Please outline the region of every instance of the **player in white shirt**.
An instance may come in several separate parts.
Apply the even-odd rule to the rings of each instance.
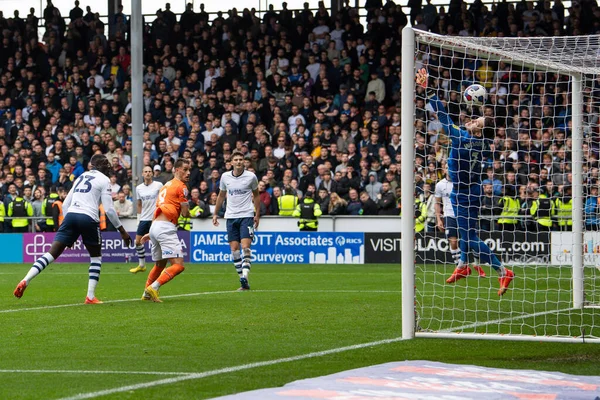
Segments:
[[[452,259],[457,266],[460,261],[460,256],[461,252],[458,245],[458,226],[454,211],[451,202],[450,197],[453,187],[453,185],[449,178],[447,171],[445,171],[445,177],[436,184],[434,194],[436,201],[437,201],[435,210],[438,229],[446,234],[449,243]],[[478,273],[480,277],[485,277],[486,275],[482,268],[477,265],[472,266]]]
[[[233,171],[224,173],[221,177],[219,194],[217,198],[215,212],[213,216],[213,226],[219,226],[218,217],[218,212],[221,208],[226,197],[227,199],[225,218],[227,222],[227,231],[228,239],[232,253],[233,262],[240,279],[241,286],[238,290],[242,291],[250,289],[248,278],[251,265],[251,245],[254,235],[254,230],[259,226],[260,212],[260,198],[258,190],[258,181],[255,174],[244,169],[244,156],[240,151],[234,150],[231,159]],[[240,253],[240,242],[242,251]]]
[[[95,154],[90,161],[92,170],[83,173],[75,182],[63,204],[64,219],[57,232],[50,250],[38,258],[22,281],[17,286],[14,292],[14,297],[21,298],[30,281],[61,255],[66,247],[71,247],[80,235],[90,257],[88,290],[85,304],[98,304],[102,302],[95,297],[95,289],[99,280],[101,268],[101,255],[102,241],[99,224],[99,205],[103,205],[106,215],[114,226],[118,229],[127,247],[131,244],[131,238],[122,225],[114,208],[108,175],[112,169],[111,164],[103,154]]]
[[[141,241],[142,237],[149,232],[156,206],[156,200],[160,190],[164,185],[157,181],[153,181],[153,169],[149,166],[143,167],[143,183],[136,187],[137,209],[137,213],[138,227],[136,233],[135,242],[136,250],[138,257],[138,266],[130,269],[130,273],[142,272],[146,270],[145,263],[145,247]]]

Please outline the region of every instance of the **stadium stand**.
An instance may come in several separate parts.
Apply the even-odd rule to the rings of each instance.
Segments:
[[[600,32],[600,10],[595,1],[582,0],[565,9],[560,0],[550,1],[485,4],[479,0],[468,6],[464,1],[452,1],[448,8],[410,0],[408,17],[394,1],[366,0],[366,26],[362,25],[358,10],[346,4],[333,18],[323,4],[316,10],[288,10],[285,2],[280,11],[272,8],[259,19],[253,9],[213,14],[193,11],[191,3],[182,15],[175,15],[167,4],[144,29],[144,165],[152,165],[156,179],[164,183],[172,177],[173,162],[181,157],[193,160],[190,190],[200,208],[214,211],[220,174],[231,169],[230,154],[235,148],[247,155],[246,167],[258,175],[264,215],[279,214],[278,197],[293,192],[300,200],[307,189],[313,192],[324,213],[400,215],[399,180],[401,158],[400,135],[400,48],[402,28],[411,20],[416,27],[445,35],[528,36],[596,34]],[[39,16],[5,18],[0,10],[0,131],[2,216],[20,196],[32,204],[35,218],[32,229],[47,230],[44,200],[50,196],[50,187],[70,189],[74,179],[87,169],[92,153],[104,152],[114,165],[111,180],[117,203],[131,201],[131,94],[128,16],[119,11],[106,25],[88,6],[86,13],[77,6],[66,16],[49,2],[43,13],[45,32],[38,38]],[[489,161],[490,207],[481,213],[493,213],[502,209],[501,196],[508,193],[526,202],[533,191],[540,191],[554,201],[568,189],[570,158],[568,116],[547,113],[532,103],[495,102],[491,109],[502,137],[496,142],[497,157]],[[417,195],[421,202],[431,202],[431,191],[442,174],[447,154],[447,140],[435,125],[436,117],[417,103]],[[598,102],[590,112],[590,143],[586,149],[587,179],[586,226],[597,229],[600,219],[598,204]],[[507,90],[512,76],[505,74],[501,62],[472,66],[471,81],[484,81],[488,89]],[[457,120],[463,110],[454,102],[457,92],[442,87],[444,80],[439,78],[440,92]],[[448,77],[450,56],[442,54],[434,76]],[[533,85],[517,87],[516,98],[530,96]],[[434,207],[428,207],[427,230],[434,224]],[[12,222],[4,221],[4,231],[11,231]],[[600,87],[598,81],[593,94],[597,100]]]

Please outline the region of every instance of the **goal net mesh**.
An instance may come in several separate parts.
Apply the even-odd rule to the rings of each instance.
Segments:
[[[506,294],[499,296],[498,273],[489,265],[482,265],[478,254],[472,252],[468,255],[470,274],[452,283],[446,282],[456,267],[451,251],[453,237],[457,237],[443,203],[449,200],[443,190],[445,173],[452,142],[444,130],[438,114],[428,102],[426,90],[415,84],[414,138],[415,142],[415,213],[416,219],[415,250],[415,305],[417,332],[501,334],[580,338],[600,338],[600,248],[598,185],[600,181],[598,158],[600,142],[599,110],[600,104],[600,36],[537,38],[476,38],[440,36],[416,31],[415,73],[424,67],[429,75],[428,88],[434,90],[454,124],[462,128],[471,117],[486,116],[495,134],[494,142],[471,174],[480,174],[481,185],[480,206],[475,225],[479,235],[504,265],[516,274]],[[572,254],[578,250],[573,248],[572,215],[573,166],[579,162],[583,169],[584,236],[584,307],[574,309]],[[583,94],[583,159],[572,158],[573,74],[581,75]],[[463,99],[463,90],[474,82],[483,85],[489,94],[483,107],[470,107]],[[480,266],[486,276],[481,278],[475,266]],[[440,214],[435,213],[440,201]]]

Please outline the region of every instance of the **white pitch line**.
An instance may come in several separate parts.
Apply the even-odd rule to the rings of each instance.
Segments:
[[[51,309],[63,308],[81,306],[86,305],[82,302],[78,303],[75,303],[59,305],[45,306],[33,307],[14,309],[0,310],[0,313],[8,313],[26,311],[46,310]],[[213,292],[203,292],[161,296],[161,298],[174,298],[206,295],[236,293],[236,291],[217,291]],[[109,300],[102,302],[105,304],[119,303],[126,302],[141,301],[139,297],[134,299],[127,299]]]
[[[451,332],[479,327],[484,326],[496,324],[529,318],[546,315],[550,314],[563,312],[573,310],[572,308],[567,308],[565,309],[561,309],[528,314],[524,314],[519,316],[503,318],[490,321],[475,323],[470,324],[448,329],[442,330],[439,332]]]
[[[373,290],[302,290],[284,289],[280,290],[274,289],[272,290],[254,290],[250,293],[332,293],[374,293],[378,294],[393,293],[402,293],[399,291]],[[23,308],[0,310],[0,314],[26,311],[47,310],[52,309],[84,306],[83,302],[79,303],[75,303],[58,305],[43,306]],[[235,291],[224,291],[202,292],[182,294],[159,296],[163,299],[188,297],[225,294],[231,294],[238,293],[236,289]],[[104,304],[118,303],[140,301],[139,296],[138,298],[128,299],[108,300],[104,301]]]
[[[402,292],[399,290],[339,290],[334,290],[336,289],[331,290],[327,289],[321,290],[309,290],[297,289],[299,290],[291,289],[268,289],[264,290],[255,290],[251,292],[261,292],[265,293],[276,292],[281,292],[286,293],[284,292],[301,293],[395,293],[399,294]]]
[[[344,275],[356,275],[356,272],[320,272],[322,271],[311,272],[293,271],[294,275],[333,275],[337,276]],[[231,275],[231,271],[225,272],[188,272],[186,268],[185,275],[206,275],[208,276],[213,275],[217,276],[226,275]],[[82,275],[82,272],[63,272],[45,269],[45,275]],[[101,275],[124,275],[133,276],[133,274],[127,271],[119,272],[106,272],[102,271]],[[23,271],[13,271],[11,272],[0,272],[0,275],[23,275]],[[397,275],[396,270],[391,272],[382,272],[379,274]]]
[[[98,391],[80,394],[73,396],[60,399],[61,400],[78,400],[89,399],[119,393],[149,388],[162,385],[172,384],[189,380],[201,379],[207,377],[223,374],[284,363],[298,361],[311,358],[320,357],[332,354],[398,342],[404,340],[400,337],[359,344],[338,348],[316,352],[290,357],[241,365],[181,376],[114,388]]]
[[[193,373],[187,372],[170,372],[148,371],[118,371],[74,370],[32,370],[10,369],[0,369],[0,373],[15,373],[38,374],[111,374],[120,375],[118,374],[127,375],[171,375],[180,376],[184,375],[186,376]]]

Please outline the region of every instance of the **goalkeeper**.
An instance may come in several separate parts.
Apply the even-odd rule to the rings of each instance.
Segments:
[[[493,129],[485,126],[485,118],[481,117],[465,123],[465,130],[455,125],[447,113],[443,104],[431,89],[427,91],[427,96],[430,104],[451,140],[451,147],[448,162],[448,168],[453,186],[450,198],[458,222],[459,240],[459,246],[461,250],[460,261],[448,281],[452,282],[467,277],[471,272],[468,263],[468,255],[471,250],[483,263],[489,263],[498,272],[500,287],[497,295],[502,296],[507,290],[515,274],[510,270],[505,268],[484,242],[477,235],[477,225],[480,208],[482,163],[483,153],[489,151],[490,145],[494,137]],[[416,83],[427,90],[428,74],[424,68],[417,72]]]

